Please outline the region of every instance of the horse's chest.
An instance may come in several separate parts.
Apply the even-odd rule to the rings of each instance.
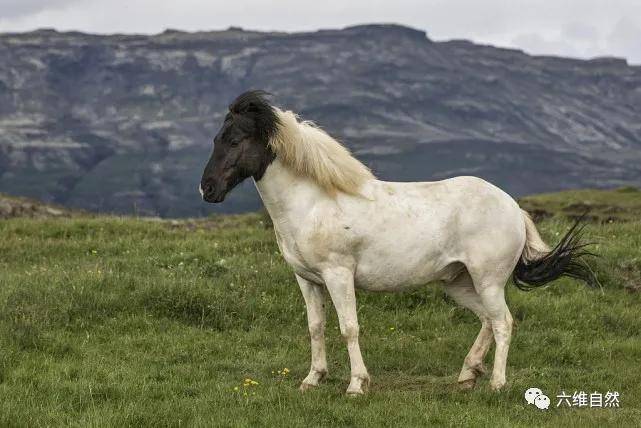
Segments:
[[[297,243],[293,236],[290,236],[286,234],[278,233],[277,230],[276,235],[277,242],[282,255],[286,262],[294,269],[295,273],[302,277],[311,281],[319,281],[320,277],[319,273],[315,271],[310,266],[300,247]]]

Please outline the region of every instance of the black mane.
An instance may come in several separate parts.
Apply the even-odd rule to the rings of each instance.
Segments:
[[[254,120],[256,136],[266,145],[272,137],[276,134],[280,123],[275,108],[265,99],[271,94],[262,90],[250,90],[243,93],[236,98],[229,107],[229,111],[234,115],[249,117]]]

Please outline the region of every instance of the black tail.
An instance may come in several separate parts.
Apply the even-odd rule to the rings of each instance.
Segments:
[[[591,244],[581,242],[582,232],[585,226],[583,214],[575,223],[557,245],[546,255],[539,259],[526,262],[521,257],[513,272],[513,281],[518,288],[525,291],[540,287],[562,276],[574,278],[584,282],[591,287],[596,287],[599,283],[595,275],[585,260],[586,256],[596,256],[584,248]]]

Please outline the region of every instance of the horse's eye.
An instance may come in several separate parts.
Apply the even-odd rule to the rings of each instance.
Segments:
[[[231,143],[231,147],[237,147],[239,145],[239,141],[237,140],[233,140]]]

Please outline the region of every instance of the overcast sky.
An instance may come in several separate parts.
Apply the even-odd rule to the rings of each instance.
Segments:
[[[435,40],[465,38],[481,43],[520,48],[530,53],[559,55],[585,58],[605,55],[625,57],[630,63],[641,64],[641,0],[338,0],[55,0],[0,0],[0,32],[25,31],[43,27],[99,33],[157,33],[169,28],[192,31],[222,29],[232,26],[240,26],[247,29],[301,31],[323,28],[337,28],[362,23],[389,22],[407,25],[427,31],[429,37]]]

